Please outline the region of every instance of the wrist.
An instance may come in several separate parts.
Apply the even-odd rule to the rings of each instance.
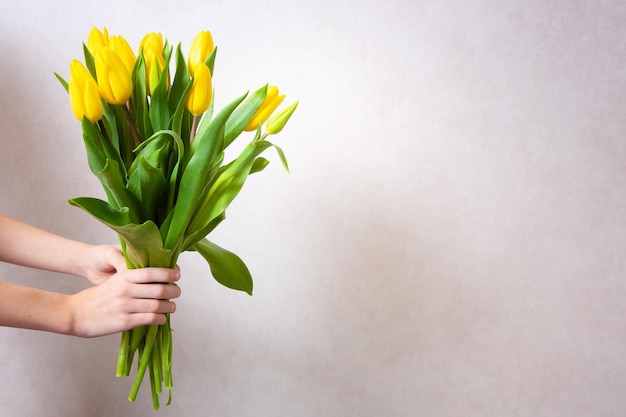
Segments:
[[[93,245],[77,241],[73,241],[70,250],[68,250],[65,268],[65,272],[69,274],[86,278],[88,273],[90,262],[90,251]]]
[[[70,295],[66,295],[63,304],[63,311],[60,321],[61,332],[66,335],[81,336],[80,326],[81,320],[80,293]]]
[[[57,327],[53,332],[68,335],[76,335],[75,326],[76,318],[75,310],[73,307],[73,295],[59,294],[60,298],[59,305],[59,314],[56,325]]]

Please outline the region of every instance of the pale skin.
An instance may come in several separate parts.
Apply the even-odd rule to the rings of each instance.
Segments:
[[[91,245],[62,237],[0,214],[0,261],[28,267],[80,276],[89,280],[94,286],[70,295],[24,286],[0,280],[0,326],[39,330],[83,337],[95,337],[116,333],[143,325],[164,324],[166,319],[165,313],[173,313],[177,307],[171,300],[180,296],[180,288],[176,283],[180,278],[180,269],[146,268],[131,270],[127,268],[121,251],[114,246]]]

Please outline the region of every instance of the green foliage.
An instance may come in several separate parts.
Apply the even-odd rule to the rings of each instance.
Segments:
[[[89,167],[100,181],[109,201],[84,198],[73,199],[69,202],[88,212],[120,235],[126,255],[135,267],[153,265],[153,261],[174,265],[182,251],[196,250],[206,259],[216,280],[227,287],[251,292],[252,279],[242,260],[235,255],[204,239],[224,219],[226,210],[242,189],[249,175],[263,171],[270,162],[260,155],[270,146],[275,148],[284,167],[289,170],[282,149],[261,138],[261,128],[235,160],[224,162],[225,149],[244,132],[245,127],[263,104],[267,91],[267,85],[233,100],[213,117],[214,102],[193,127],[193,117],[186,108],[186,98],[192,83],[180,43],[174,51],[166,42],[163,53],[166,64],[157,85],[150,96],[147,90],[146,62],[141,53],[137,58],[132,75],[133,93],[127,106],[104,104],[104,118],[96,125],[84,118],[82,125]],[[95,59],[87,47],[83,45],[85,64],[95,79]],[[204,61],[213,74],[217,48]],[[67,91],[68,83],[60,75],[54,74]],[[170,75],[170,59],[175,62],[175,71]]]
[[[137,58],[131,76],[133,88],[131,97],[126,105],[115,105],[103,102],[103,118],[94,124],[84,117],[81,124],[89,168],[99,180],[106,194],[106,201],[89,197],[73,198],[69,203],[80,208],[117,233],[129,267],[175,267],[180,254],[185,251],[196,251],[205,259],[215,280],[226,287],[252,294],[253,282],[250,272],[241,258],[205,238],[225,219],[227,208],[242,190],[249,175],[263,171],[270,161],[260,155],[274,146],[284,167],[288,170],[287,159],[279,147],[264,139],[271,133],[259,126],[239,155],[231,160],[225,160],[226,148],[244,133],[244,129],[263,105],[267,94],[268,85],[234,99],[214,115],[215,93],[207,111],[202,116],[193,116],[187,108],[187,98],[193,82],[180,43],[174,51],[166,41],[162,52],[165,64],[155,87],[151,84],[152,94],[147,87],[147,62],[141,53]],[[136,378],[129,397],[133,401],[145,372],[149,371],[155,408],[162,381],[171,392],[171,337],[168,318],[167,325],[140,328],[124,333],[119,353],[117,376],[129,375],[134,353],[139,351],[140,359]],[[85,66],[96,79],[95,57],[83,43]],[[204,60],[213,75],[217,47]],[[69,84],[62,76],[54,74],[67,92]],[[280,120],[280,130],[293,111]],[[171,74],[170,65],[176,69]]]
[[[215,279],[223,285],[229,288],[237,290],[244,291],[252,296],[253,284],[252,277],[248,269],[242,260],[235,254],[227,250],[222,248],[206,239],[202,239],[194,245],[194,249],[204,257],[210,266],[211,271]]]

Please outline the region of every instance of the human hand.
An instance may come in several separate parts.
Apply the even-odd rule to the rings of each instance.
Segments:
[[[115,246],[105,245],[89,245],[82,256],[82,275],[95,285],[99,285],[114,275],[117,271],[121,271],[127,269],[125,260],[121,250]]]
[[[180,270],[163,268],[144,268],[131,270],[121,267],[106,280],[107,272],[106,263],[95,265],[103,268],[92,269],[103,273],[91,275],[94,277],[101,276],[104,280],[101,284],[82,291],[69,297],[69,302],[71,321],[71,328],[70,333],[82,337],[93,337],[106,335],[119,332],[143,325],[164,324],[166,320],[165,313],[173,313],[176,308],[176,304],[168,300],[180,297],[181,290],[175,282],[180,279]]]

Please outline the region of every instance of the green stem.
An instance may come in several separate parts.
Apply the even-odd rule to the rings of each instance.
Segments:
[[[149,372],[151,388],[151,394],[153,405],[154,410],[158,410],[160,406],[159,401],[158,393],[156,387],[156,378],[153,367],[151,365],[149,368]]]
[[[195,137],[199,122],[200,118],[199,116],[193,115],[192,121],[192,125],[191,127],[189,144],[193,143],[193,141]]]
[[[161,342],[161,338],[160,336],[163,331],[162,325],[158,330],[156,341],[152,351],[151,366],[153,370],[154,378],[154,382],[155,392],[159,395],[162,391],[162,370],[160,360]]]
[[[153,347],[156,339],[156,335],[159,327],[159,325],[150,325],[145,340],[145,344],[141,353],[141,358],[135,379],[129,395],[129,401],[135,401],[144,376],[150,362]]]
[[[161,360],[163,367],[163,377],[166,387],[169,389],[171,397],[171,390],[173,385],[172,378],[172,342],[170,322],[170,315],[168,312],[166,315],[166,323],[165,328],[161,335],[162,337],[162,349],[161,353],[162,355]]]
[[[128,375],[126,371],[127,360],[130,347],[130,331],[124,331],[122,334],[118,356],[117,368],[116,372],[116,376],[119,377]]]
[[[148,326],[142,326],[135,328],[130,331],[130,347],[128,353],[126,364],[125,375],[126,376],[130,375],[130,372],[135,352],[141,347],[144,341],[144,338],[148,329]]]
[[[134,123],[129,109],[126,105],[122,105],[122,107],[126,116],[127,121],[131,134],[132,135],[135,142],[135,145],[138,146],[141,144],[141,140],[137,131],[136,127]]]

